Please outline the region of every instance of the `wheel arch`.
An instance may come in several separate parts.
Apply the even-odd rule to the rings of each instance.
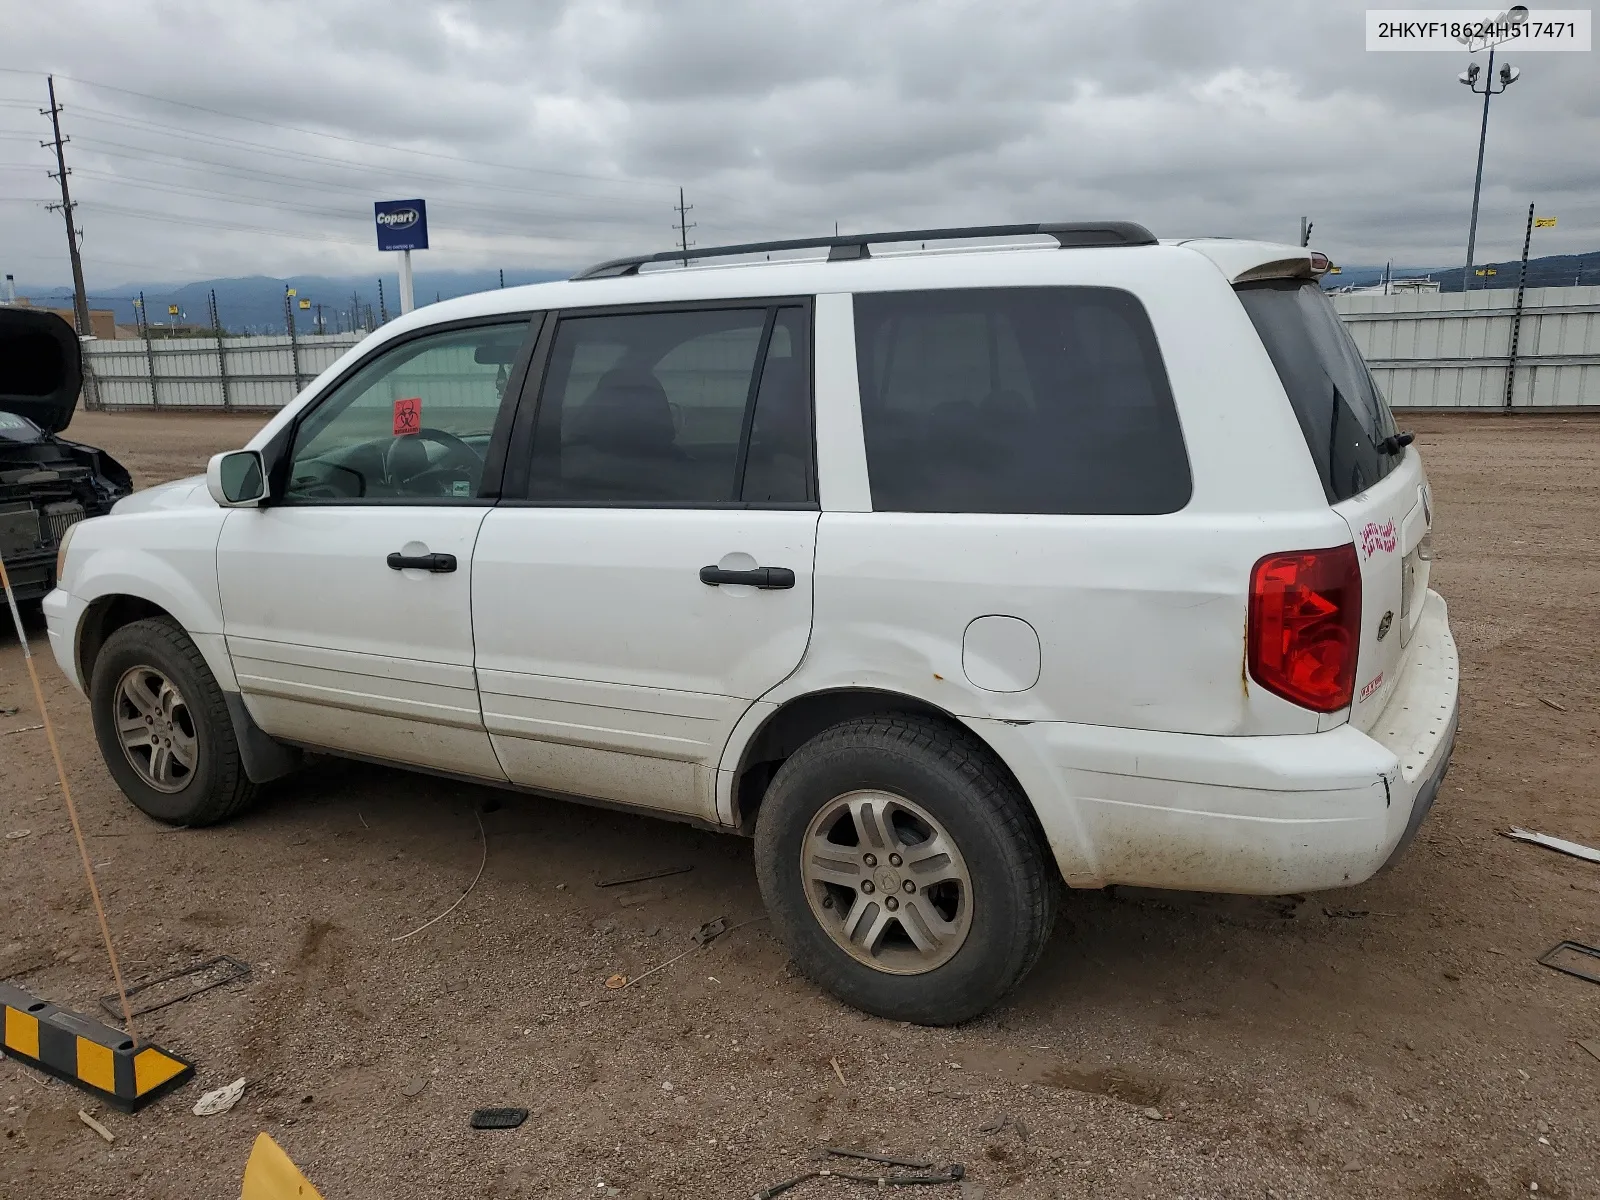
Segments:
[[[1008,762],[985,737],[957,716],[922,698],[888,690],[839,686],[790,697],[763,718],[741,747],[731,781],[732,816],[737,830],[747,835],[753,832],[760,801],[777,770],[802,744],[829,727],[858,718],[886,713],[917,714],[954,730],[983,749],[1022,797],[1044,845],[1044,833],[1031,799]]]

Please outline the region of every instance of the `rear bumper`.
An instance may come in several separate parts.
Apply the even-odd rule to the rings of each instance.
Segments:
[[[1201,736],[1054,723],[1013,726],[993,721],[973,722],[1010,764],[1033,802],[1068,884],[1082,887],[1127,884],[1163,888],[1277,895],[1354,885],[1371,877],[1404,850],[1435,799],[1453,747],[1459,701],[1457,656],[1443,599],[1430,591],[1410,645],[1400,684],[1370,733],[1346,725],[1318,734],[1252,737]]]

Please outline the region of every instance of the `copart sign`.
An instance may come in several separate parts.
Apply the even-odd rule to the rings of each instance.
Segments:
[[[383,251],[421,250],[429,248],[425,202],[421,199],[375,202],[375,221],[378,250]]]

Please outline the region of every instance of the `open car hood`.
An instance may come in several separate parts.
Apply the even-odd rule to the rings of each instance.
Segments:
[[[0,410],[26,418],[48,433],[64,431],[72,419],[82,381],[81,346],[72,328],[61,318],[53,313],[12,306],[0,306]]]

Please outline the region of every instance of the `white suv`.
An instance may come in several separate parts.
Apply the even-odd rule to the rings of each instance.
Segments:
[[[759,879],[776,927],[801,968],[850,1003],[896,1019],[949,1024],[980,1014],[1019,981],[1044,947],[1061,890],[1114,884],[1266,894],[1337,887],[1368,879],[1403,847],[1435,797],[1456,732],[1458,666],[1443,600],[1429,589],[1431,501],[1421,463],[1319,288],[1325,257],[1298,247],[1219,239],[1161,243],[1136,224],[1101,223],[916,231],[701,250],[688,270],[671,253],[608,263],[565,281],[463,297],[397,319],[354,348],[206,477],[143,491],[74,529],[46,614],[59,665],[89,696],[106,765],[133,802],[155,819],[194,826],[228,818],[310,749],[753,833]]]

